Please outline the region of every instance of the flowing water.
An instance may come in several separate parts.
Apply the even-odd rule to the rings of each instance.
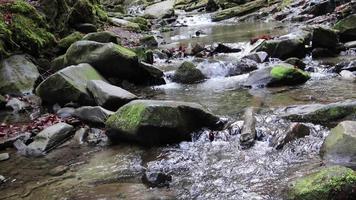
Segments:
[[[6,184],[0,186],[1,194],[0,199],[126,199],[261,199],[283,199],[289,181],[317,169],[322,163],[318,154],[323,140],[329,132],[328,128],[311,124],[305,124],[312,130],[310,135],[287,144],[282,150],[276,150],[270,146],[270,141],[273,136],[288,129],[290,122],[281,119],[272,112],[277,107],[300,104],[335,102],[341,100],[356,98],[356,87],[346,81],[341,80],[334,74],[328,73],[323,64],[326,60],[314,61],[308,57],[304,60],[308,66],[316,68],[310,81],[303,85],[270,89],[246,89],[240,84],[248,75],[227,76],[228,72],[247,51],[241,53],[221,55],[209,60],[197,60],[198,66],[209,79],[203,83],[192,85],[183,85],[170,82],[162,86],[137,89],[137,94],[153,99],[176,100],[198,102],[214,113],[235,122],[232,128],[219,132],[214,132],[214,142],[209,139],[210,131],[206,130],[193,134],[192,140],[171,146],[147,149],[131,145],[121,145],[101,147],[85,146],[79,147],[70,140],[43,158],[33,159],[21,157],[14,150],[10,150],[11,159],[1,163],[0,174],[7,178]],[[198,17],[197,23],[189,17],[179,17],[187,26],[165,34],[166,45],[192,45],[196,43],[209,44],[216,42],[232,43],[240,48],[251,49],[248,40],[252,37],[262,34],[278,35],[291,31],[293,26],[282,26],[278,22],[255,23],[246,23],[237,25],[212,23],[207,16]],[[234,134],[241,126],[242,114],[245,108],[257,105],[261,107],[257,115],[257,124],[258,140],[251,149],[242,149],[239,144],[239,135]],[[161,173],[172,177],[169,187],[157,188],[150,188],[142,181],[142,177]],[[195,58],[173,59],[170,64],[159,60],[157,65],[169,76],[183,60],[193,60]],[[50,172],[53,168],[64,165],[71,166],[61,177],[52,177]],[[197,39],[191,37],[198,29],[205,33]],[[271,60],[267,65],[277,61]]]

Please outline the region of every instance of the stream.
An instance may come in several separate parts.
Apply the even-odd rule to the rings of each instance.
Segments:
[[[164,147],[146,148],[125,144],[110,146],[93,146],[89,145],[79,147],[71,139],[45,157],[33,159],[20,156],[14,150],[10,150],[11,159],[0,164],[0,174],[6,177],[6,184],[0,186],[0,199],[38,199],[83,200],[100,199],[104,200],[119,199],[233,199],[275,200],[284,199],[285,191],[290,180],[316,170],[323,164],[319,156],[319,149],[324,139],[329,133],[330,129],[319,125],[305,124],[311,131],[310,135],[293,141],[285,145],[283,149],[277,150],[270,146],[270,141],[273,135],[287,130],[291,123],[281,119],[274,113],[274,109],[290,105],[318,103],[329,103],[356,98],[356,86],[340,79],[336,74],[327,71],[328,64],[338,62],[338,60],[315,60],[307,56],[303,61],[307,64],[307,68],[312,68],[311,79],[303,85],[274,88],[263,88],[247,89],[240,84],[248,75],[227,76],[229,69],[253,47],[248,40],[262,34],[277,36],[292,32],[299,24],[282,24],[274,21],[258,22],[246,22],[232,25],[227,22],[217,23],[211,22],[209,15],[185,14],[181,12],[178,20],[187,25],[162,34],[162,38],[166,43],[158,47],[163,49],[181,46],[193,46],[197,43],[210,46],[216,43],[227,43],[242,49],[240,53],[220,54],[210,59],[200,59],[192,57],[174,59],[169,63],[157,58],[155,64],[169,76],[183,61],[188,60],[198,63],[198,67],[209,79],[201,84],[185,85],[171,82],[167,77],[167,85],[151,87],[136,88],[135,94],[152,99],[186,101],[199,103],[212,112],[237,124],[235,128],[239,128],[244,109],[251,106],[261,105],[257,117],[258,140],[251,149],[242,149],[239,143],[239,135],[233,134],[234,130],[226,130],[214,133],[214,141],[209,140],[210,131],[204,130],[193,134],[191,141]],[[143,177],[153,177],[163,173],[165,178],[172,179],[163,187],[149,187]],[[69,166],[69,170],[63,170],[63,176],[53,176],[51,170],[59,166]],[[0,118],[20,123],[23,118],[1,113]],[[356,58],[352,52],[343,52],[343,60]],[[258,67],[277,62],[275,59],[258,65]],[[203,35],[191,38],[197,31],[201,31]]]

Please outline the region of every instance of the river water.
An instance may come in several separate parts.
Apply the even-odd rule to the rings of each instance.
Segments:
[[[215,137],[214,141],[209,141],[209,131],[205,130],[193,134],[192,140],[175,145],[150,149],[124,144],[113,146],[79,146],[69,141],[43,158],[32,159],[19,156],[14,150],[10,150],[11,159],[1,163],[0,174],[7,178],[6,184],[0,186],[1,193],[0,199],[90,199],[233,199],[237,200],[242,199],[283,199],[290,180],[317,169],[322,163],[318,154],[322,142],[329,132],[328,128],[311,124],[305,124],[312,130],[310,135],[287,144],[282,150],[276,150],[269,145],[273,135],[286,131],[291,123],[278,118],[273,112],[276,108],[296,104],[327,103],[356,98],[356,87],[346,81],[341,80],[334,74],[328,73],[325,67],[329,60],[313,60],[307,56],[304,60],[308,67],[315,67],[311,80],[303,85],[270,89],[246,89],[239,84],[248,76],[244,75],[226,77],[226,72],[246,51],[240,53],[223,55],[207,60],[199,60],[198,66],[209,78],[206,82],[193,85],[183,85],[170,82],[162,86],[143,88],[136,88],[136,93],[144,97],[155,99],[188,101],[200,103],[212,112],[237,124],[235,128],[241,123],[243,110],[247,107],[258,105],[262,106],[257,114],[257,124],[258,140],[250,150],[242,149],[239,144],[239,136],[228,130],[213,133]],[[180,16],[179,20],[189,25],[164,34],[167,44],[160,47],[165,48],[183,45],[189,46],[198,43],[209,45],[216,42],[231,43],[236,46],[247,50],[252,48],[249,42],[250,38],[261,34],[280,35],[293,31],[294,25],[283,25],[276,22],[244,23],[236,25],[212,23],[207,15],[199,16]],[[152,188],[143,182],[141,177],[154,175],[161,173],[171,177],[168,187]],[[194,60],[194,58],[174,59],[168,64],[161,60],[157,60],[157,66],[163,70],[167,76],[184,60]],[[71,167],[62,176],[56,177],[49,175],[52,168],[64,165]],[[205,34],[197,38],[191,38],[198,29]],[[344,59],[351,58],[346,52]],[[277,61],[271,60],[269,64]]]

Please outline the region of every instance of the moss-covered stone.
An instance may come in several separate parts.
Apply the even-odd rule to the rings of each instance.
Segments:
[[[156,47],[158,46],[158,42],[156,38],[152,35],[147,35],[141,38],[140,39],[140,43],[142,46],[149,47]]]
[[[186,61],[177,69],[173,76],[172,80],[175,82],[187,84],[191,84],[200,82],[204,80],[206,78],[202,72],[198,69],[196,67],[193,63],[189,62]]]
[[[114,33],[107,31],[104,31],[100,32],[90,33],[86,35],[81,39],[86,40],[93,41],[103,43],[107,43],[112,42],[116,44],[120,44],[120,42],[118,38]]]
[[[41,97],[42,100],[49,103],[58,103],[63,104],[71,102],[75,102],[84,105],[94,105],[94,100],[87,90],[87,82],[91,80],[105,80],[93,67],[88,64],[78,64],[80,65],[67,67],[61,70],[50,76],[39,85],[36,89],[36,94]]]
[[[215,21],[219,21],[227,19],[234,17],[237,17],[245,15],[253,12],[267,5],[266,1],[264,0],[255,0],[242,5],[240,5],[217,12],[212,16],[212,20]]]
[[[333,166],[324,168],[314,173],[296,180],[292,185],[293,186],[289,189],[288,196],[288,200],[313,200],[318,199],[329,200],[342,199],[346,200],[355,198],[356,193],[355,189],[356,183],[356,172],[351,169],[339,166]]]
[[[58,47],[62,50],[67,50],[70,46],[71,45],[76,42],[82,39],[83,37],[83,35],[81,33],[77,32],[73,32],[73,33],[61,39],[58,43]]]
[[[141,30],[146,31],[150,30],[150,26],[151,26],[150,22],[146,19],[142,17],[134,17],[136,18],[132,18],[128,20],[128,21],[138,24]]]
[[[219,118],[204,110],[199,104],[182,102],[168,101],[136,100],[123,106],[113,115],[107,120],[106,125],[109,130],[107,135],[115,142],[118,138],[138,142],[144,145],[149,145],[173,143],[189,139],[190,137],[190,132],[205,127],[215,129],[219,129]]]
[[[294,83],[299,82],[304,82],[310,79],[310,75],[306,72],[293,66],[289,65],[278,65],[273,67],[270,74],[271,74],[272,78],[276,79],[277,81],[294,82]]]
[[[351,41],[356,40],[356,14],[353,14],[341,20],[335,24],[334,29],[339,30],[340,32],[340,36],[342,41]]]

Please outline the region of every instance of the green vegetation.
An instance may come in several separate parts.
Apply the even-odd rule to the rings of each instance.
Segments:
[[[274,67],[273,68],[271,71],[271,76],[275,79],[280,80],[284,79],[293,78],[293,77],[302,75],[303,76],[307,79],[311,78],[310,77],[310,75],[306,72],[304,72],[304,71],[292,66],[286,66],[278,65]]]

